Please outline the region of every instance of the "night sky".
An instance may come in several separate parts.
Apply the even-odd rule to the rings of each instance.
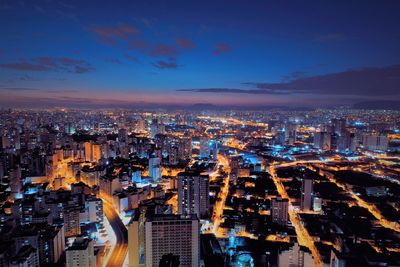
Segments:
[[[129,1],[69,1],[65,0],[9,1],[0,0],[0,106],[78,106],[146,104],[189,104],[202,103],[232,105],[276,105],[321,107],[333,105],[350,104],[365,101],[400,100],[400,1],[348,1]]]

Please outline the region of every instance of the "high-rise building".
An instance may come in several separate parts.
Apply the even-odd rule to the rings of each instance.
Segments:
[[[144,116],[139,116],[136,128],[137,133],[138,132],[145,132],[145,121],[143,117]]]
[[[94,241],[86,238],[76,238],[73,244],[66,251],[66,267],[77,267],[75,266],[84,267],[96,267],[96,257],[94,253]]]
[[[149,159],[149,176],[153,178],[153,180],[158,181],[160,180],[162,176],[161,159],[158,157],[153,157]]]
[[[335,118],[331,120],[332,132],[337,134],[338,135],[342,135],[346,130],[346,119],[342,118],[341,119]]]
[[[389,140],[387,136],[386,135],[372,134],[365,134],[363,137],[363,145],[365,149],[372,151],[386,151],[388,148]]]
[[[118,141],[122,143],[124,143],[128,142],[128,134],[126,129],[122,128],[123,129],[119,129],[118,132]]]
[[[60,258],[64,251],[65,243],[64,226],[52,226],[42,222],[39,222],[34,224],[25,225],[21,227],[16,231],[14,236],[15,246],[15,250],[18,251],[24,246],[29,245],[36,249],[38,254],[39,259],[39,263],[43,265],[50,264],[55,264],[59,262]]]
[[[91,142],[85,142],[84,145],[85,157],[85,161],[91,161],[92,157],[92,149]]]
[[[10,265],[6,265],[8,266],[13,267],[40,267],[38,253],[37,249],[29,245],[26,245],[19,250],[16,256],[14,256],[11,260]]]
[[[183,160],[190,159],[190,158],[192,155],[192,139],[189,137],[185,137],[179,140],[178,149],[179,159]]]
[[[21,173],[21,169],[18,165],[16,168],[10,171],[9,172],[9,177],[11,193],[11,196],[13,199],[18,198],[20,197],[22,188]]]
[[[289,122],[285,124],[285,143],[291,145],[292,145],[295,143],[296,139],[297,125],[293,123]]]
[[[142,171],[139,169],[134,169],[132,172],[132,182],[137,183],[141,183],[142,181],[142,175],[141,177]]]
[[[72,205],[64,207],[63,218],[64,218],[65,236],[67,237],[76,236],[80,235],[81,231],[80,226],[80,209],[81,209],[79,205]]]
[[[210,156],[210,152],[209,141],[208,137],[204,136],[201,136],[200,139],[200,150],[199,154],[200,158],[208,158]]]
[[[303,178],[302,182],[301,195],[301,210],[304,211],[310,211],[312,210],[313,192],[313,179]]]
[[[102,155],[101,150],[102,145],[91,142],[85,142],[84,145],[85,157],[85,161],[92,162],[97,162],[101,159]]]
[[[191,172],[183,172],[178,174],[178,214],[196,214],[200,218],[209,215],[209,176]]]
[[[315,132],[314,137],[314,147],[319,149],[322,150],[330,150],[331,148],[331,134],[327,132]]]
[[[160,122],[159,124],[157,120],[153,120],[152,124],[151,125],[151,137],[154,138],[158,134],[165,134],[165,124],[161,123]]]
[[[216,160],[217,159],[218,151],[219,150],[218,147],[218,143],[215,141],[212,145],[212,159]]]
[[[100,198],[92,197],[85,200],[85,207],[83,215],[83,217],[81,212],[80,221],[83,222],[96,222],[100,223],[103,222],[103,216],[104,218],[103,209],[103,202]]]
[[[178,163],[178,147],[176,146],[170,146],[169,151],[169,164],[172,165],[177,165]]]
[[[353,134],[346,130],[344,130],[338,137],[338,142],[337,147],[340,152],[351,151],[355,150],[354,149],[354,134]]]
[[[200,266],[200,234],[199,221],[196,215],[194,214],[189,216],[173,215],[154,215],[147,219],[145,223],[145,246],[144,250],[145,260],[145,266],[150,267],[157,267],[164,255],[172,254],[178,256],[181,267],[196,267]]]
[[[282,225],[287,225],[288,219],[288,199],[283,199],[279,197],[271,200],[271,209],[272,221],[275,223]]]

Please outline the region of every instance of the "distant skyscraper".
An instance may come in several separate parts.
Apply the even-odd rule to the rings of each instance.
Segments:
[[[156,157],[154,157],[149,159],[149,176],[153,178],[156,181],[160,180],[161,178],[162,171],[161,166],[161,162],[160,158]]]
[[[178,174],[178,214],[197,214],[198,218],[200,218],[208,215],[209,211],[209,176],[190,172],[183,172]]]
[[[296,137],[297,125],[293,123],[287,123],[285,127],[285,142],[286,144],[293,145],[296,140]]]
[[[301,195],[301,210],[304,211],[310,211],[312,210],[313,190],[313,180],[311,179],[303,178],[302,182]]]
[[[169,163],[170,165],[174,165],[178,164],[178,147],[176,146],[170,146],[169,151]]]
[[[21,169],[18,165],[16,168],[10,171],[9,172],[10,187],[11,191],[11,196],[13,199],[18,198],[20,197],[21,193],[22,186],[21,175]]]
[[[199,221],[196,215],[187,216],[173,215],[154,215],[146,220],[145,225],[145,266],[150,267],[158,267],[163,256],[171,253],[179,257],[180,267],[196,267],[200,266],[200,230]]]
[[[192,141],[191,137],[185,137],[181,139],[180,138],[178,147],[179,159],[184,160],[189,159],[192,155]]]
[[[84,143],[85,157],[85,161],[92,162],[97,162],[101,159],[102,155],[101,150],[101,146],[102,145],[91,142],[86,142]]]
[[[157,120],[153,120],[152,124],[151,125],[151,137],[154,138],[158,134],[165,134],[165,124],[159,123],[158,124]]]
[[[372,134],[365,134],[363,137],[363,145],[365,149],[372,151],[386,151],[388,148],[389,140],[387,136],[386,135]]]
[[[218,143],[219,142],[215,141],[212,146],[212,157],[215,161],[217,159],[218,151]]]
[[[208,158],[210,156],[210,152],[209,141],[208,137],[204,136],[201,136],[200,139],[200,152],[199,154],[200,158]]]
[[[314,135],[314,147],[323,150],[330,150],[331,148],[331,134],[327,132],[315,132]]]
[[[272,221],[275,223],[282,225],[286,225],[288,221],[288,199],[283,199],[279,197],[280,198],[275,198],[271,200],[271,209]]]
[[[145,121],[143,117],[144,116],[139,116],[136,129],[137,132],[145,132]]]
[[[123,129],[119,129],[118,132],[118,140],[119,142],[126,143],[128,140],[128,135],[127,130],[122,128]]]
[[[158,133],[158,124],[156,120],[153,120],[150,126],[151,136],[152,138],[156,138],[155,137]]]
[[[346,130],[344,130],[338,138],[338,149],[340,152],[351,151],[353,147],[352,144],[352,143],[354,140],[354,135],[353,135],[349,132]]]
[[[342,135],[346,130],[346,119],[339,119],[335,118],[331,120],[332,132],[337,134],[338,135]]]

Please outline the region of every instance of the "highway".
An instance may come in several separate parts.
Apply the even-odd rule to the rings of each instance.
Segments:
[[[122,267],[126,257],[128,250],[128,237],[127,230],[125,226],[122,222],[113,206],[107,201],[103,201],[103,209],[106,216],[112,228],[115,233],[117,240],[115,246],[112,251],[111,255],[106,265],[108,267]]]

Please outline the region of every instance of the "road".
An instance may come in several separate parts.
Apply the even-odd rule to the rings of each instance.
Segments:
[[[384,227],[395,231],[400,232],[398,225],[384,218],[380,211],[372,204],[365,201],[355,194],[346,184],[338,182],[331,172],[320,169],[320,175],[326,176],[330,182],[335,184],[344,191],[348,193],[355,201],[357,205],[366,209],[375,217],[380,225]],[[322,262],[318,251],[315,246],[314,242],[308,232],[303,225],[300,220],[297,213],[294,211],[293,207],[289,207],[289,216],[292,224],[295,228],[299,244],[309,248],[313,255],[316,266],[321,266]],[[320,161],[316,160],[312,161],[297,161],[288,163],[276,164],[271,164],[269,170],[269,171],[280,195],[284,198],[289,199],[289,205],[291,206],[291,201],[284,187],[276,174],[276,169],[284,167],[299,166],[303,166],[308,168],[313,171],[316,171],[308,164],[325,164],[329,162],[337,162],[331,159],[327,161]]]
[[[330,182],[335,184],[344,191],[348,193],[356,202],[358,206],[362,207],[368,210],[372,216],[374,216],[379,224],[383,227],[390,229],[397,232],[400,232],[400,228],[396,222],[390,221],[384,217],[378,208],[373,204],[369,203],[358,196],[350,187],[345,184],[338,181],[333,174],[333,173],[326,171],[322,170],[321,169],[320,174],[324,174],[328,179]]]
[[[312,238],[309,234],[307,230],[301,222],[297,214],[294,209],[290,199],[283,185],[277,176],[276,171],[277,167],[287,166],[289,164],[283,164],[279,166],[275,165],[270,165],[269,172],[276,186],[277,190],[281,197],[289,200],[289,207],[288,212],[290,220],[295,229],[298,241],[299,244],[309,248],[312,254],[314,261],[315,266],[323,266],[321,256],[316,247]]]
[[[107,201],[103,201],[103,209],[106,216],[112,228],[115,233],[117,241],[108,262],[106,266],[109,267],[119,267],[123,266],[128,250],[128,235],[127,230],[125,226],[122,222],[113,206]]]
[[[230,170],[229,161],[226,156],[220,155],[218,155],[218,162],[223,166],[223,170],[227,173],[227,175],[224,179],[224,185],[221,190],[219,194],[219,201],[216,202],[214,208],[214,213],[212,217],[212,224],[213,222],[212,233],[214,233],[218,238],[222,237],[225,237],[224,233],[220,229],[220,224],[222,219],[223,213],[223,211],[225,207],[225,202],[228,194],[229,188],[229,184]]]

